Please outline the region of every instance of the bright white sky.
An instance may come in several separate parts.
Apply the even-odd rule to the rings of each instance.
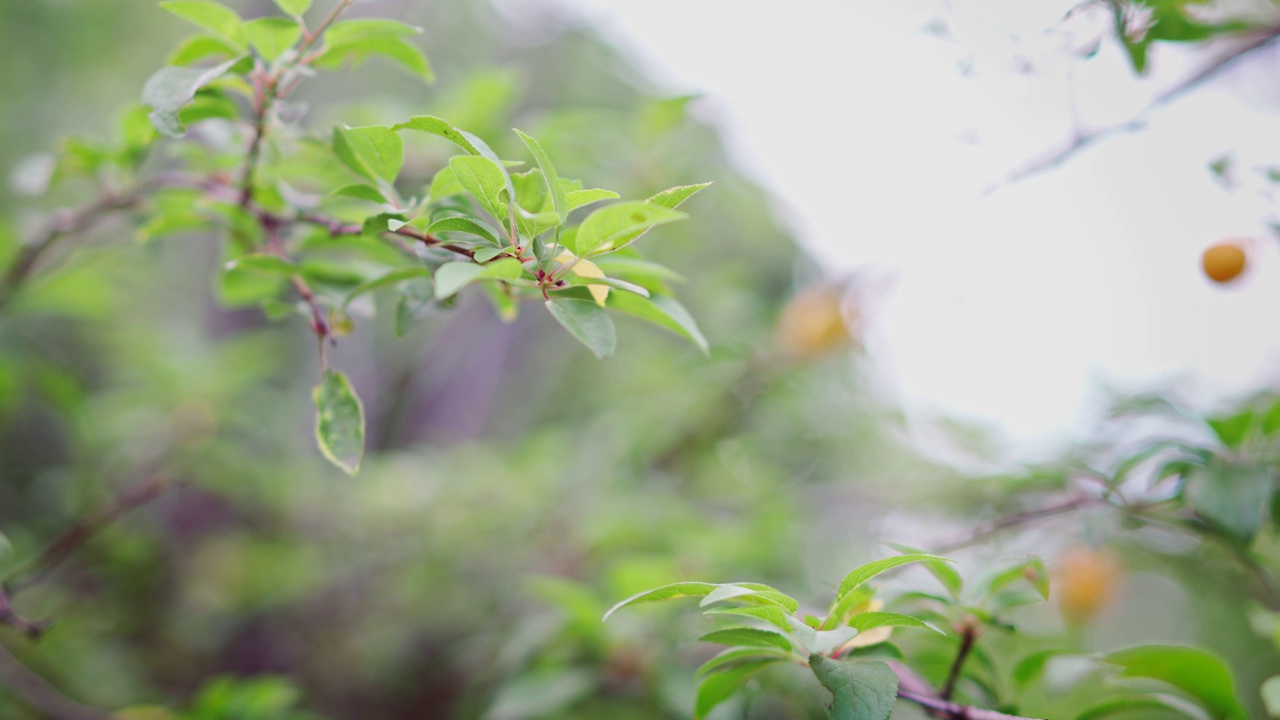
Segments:
[[[1192,68],[1191,59],[1164,51],[1149,82],[1133,80],[1120,50],[1110,41],[1089,61],[1070,60],[1061,48],[1084,46],[1099,27],[1081,17],[1054,33],[1045,33],[1072,3],[1055,0],[951,0],[945,15],[954,41],[924,31],[939,3],[919,0],[871,1],[793,0],[767,11],[716,0],[560,0],[584,13],[674,93],[704,92],[703,113],[726,130],[744,168],[776,193],[802,238],[832,272],[867,269],[893,280],[875,303],[868,344],[890,394],[921,418],[937,412],[990,425],[1018,444],[1015,457],[1033,457],[1087,427],[1107,387],[1137,390],[1171,385],[1201,401],[1241,392],[1280,380],[1275,328],[1280,327],[1280,264],[1274,240],[1263,233],[1269,205],[1256,190],[1223,191],[1205,168],[1218,155],[1233,153],[1242,169],[1279,158],[1280,106],[1280,56],[1273,53],[1154,113],[1145,132],[1108,138],[1060,168],[983,197],[982,192],[1003,173],[1062,141],[1070,132],[1072,108],[1084,128],[1122,121],[1142,108],[1153,93]],[[1199,254],[1207,244],[1226,237],[1255,238],[1251,274],[1230,289],[1213,286],[1199,274]],[[1014,70],[1021,55],[1035,64],[1030,74]]]

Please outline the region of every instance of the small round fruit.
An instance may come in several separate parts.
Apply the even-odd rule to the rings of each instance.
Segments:
[[[1110,553],[1085,546],[1075,546],[1068,549],[1059,556],[1053,576],[1052,585],[1062,616],[1071,623],[1078,624],[1091,620],[1114,599],[1121,583],[1122,570]]]
[[[794,360],[811,360],[826,354],[847,348],[852,344],[853,338],[845,314],[843,288],[836,286],[817,286],[802,291],[791,299],[784,308],[777,325],[777,342],[784,355]]]
[[[1228,241],[1215,244],[1206,249],[1202,256],[1202,267],[1205,274],[1208,278],[1217,283],[1226,283],[1235,279],[1245,270],[1247,259],[1244,249],[1237,243]]]

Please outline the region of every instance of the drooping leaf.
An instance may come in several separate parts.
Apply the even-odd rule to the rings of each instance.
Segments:
[[[663,586],[638,593],[617,603],[606,612],[602,619],[606,621],[614,612],[627,606],[644,603],[691,597],[703,597],[717,588],[718,584],[702,582],[681,582]]]
[[[165,10],[201,28],[221,36],[232,43],[239,49],[244,48],[243,23],[239,15],[229,7],[209,0],[169,0],[158,4]]]
[[[890,627],[895,626],[927,629],[937,633],[945,635],[943,631],[931,624],[912,616],[890,612],[873,611],[855,614],[849,621],[849,625],[863,632],[879,627]]]
[[[468,138],[465,134],[441,118],[430,116],[415,116],[404,122],[393,125],[392,129],[397,131],[406,129],[434,134],[449,140],[472,155],[482,155],[480,151]]]
[[[713,184],[709,182],[699,184],[673,187],[658,193],[646,200],[646,202],[670,209],[674,209],[696,193]]]
[[[1160,680],[1186,693],[1204,706],[1216,720],[1246,720],[1247,711],[1237,698],[1234,679],[1230,669],[1223,660],[1208,651],[1192,647],[1160,645],[1146,645],[1122,650],[1103,657],[1106,662],[1120,666],[1120,677],[1139,677]]]
[[[301,37],[302,29],[295,20],[288,18],[268,17],[255,19],[244,23],[243,29],[245,38],[264,60],[270,63],[294,45]]]
[[[576,255],[582,257],[623,247],[653,227],[686,218],[686,214],[650,203],[633,201],[613,204],[597,210],[588,215],[572,238],[566,237],[563,241],[566,247]]]
[[[699,604],[703,607],[728,600],[747,601],[762,601],[782,607],[789,612],[796,612],[799,607],[798,601],[770,586],[758,583],[742,582],[721,584],[704,598]]]
[[[782,661],[788,659],[788,653],[778,648],[766,647],[731,647],[717,655],[700,666],[696,672],[696,677],[702,677],[717,671],[726,670],[731,667],[749,663]]]
[[[222,76],[236,64],[238,57],[209,68],[193,68],[170,66],[163,68],[151,76],[143,88],[142,102],[153,108],[149,118],[158,131],[167,136],[177,138],[184,134],[184,129],[178,117],[178,112],[193,100],[197,91]]]
[[[960,574],[949,563],[938,561],[922,561],[922,566],[942,584],[952,598],[958,598],[963,588],[963,580]],[[920,554],[921,552],[918,548],[892,543],[885,543],[890,547],[904,554]]]
[[[333,144],[335,153],[352,170],[368,179],[376,181],[380,179],[391,184],[398,175],[404,160],[403,142],[399,135],[386,126],[366,126],[362,127],[335,127]]]
[[[495,245],[501,245],[496,233],[489,227],[470,218],[462,217],[446,217],[429,223],[424,227],[419,228],[426,234],[430,235],[443,232],[459,232],[466,233],[480,237]],[[418,227],[419,223],[415,220],[411,225]]]
[[[851,571],[843,580],[838,591],[837,598],[841,598],[854,589],[871,578],[883,572],[906,564],[925,561],[939,561],[954,562],[948,559],[935,555],[919,553],[891,557],[865,564]]]
[[[582,343],[600,359],[611,357],[616,348],[616,330],[613,322],[604,309],[590,301],[571,298],[554,298],[546,301],[545,305],[554,318],[574,337]]]
[[[816,653],[810,656],[810,667],[822,685],[832,692],[833,698],[830,714],[831,720],[886,720],[892,712],[897,699],[898,678],[884,662],[838,661]]]
[[[325,371],[324,380],[313,389],[313,401],[317,409],[316,435],[319,447],[326,458],[352,476],[357,474],[364,449],[365,422],[363,408],[346,375],[339,371],[330,369]]]
[[[662,295],[652,295],[648,298],[629,293],[611,293],[607,301],[607,307],[635,316],[671,331],[691,341],[706,355],[709,351],[709,344],[701,332],[691,314],[676,299]]]
[[[745,663],[706,675],[699,685],[695,701],[695,720],[701,720],[717,706],[726,700],[745,685],[755,673],[774,661],[771,658],[758,661]]]
[[[443,300],[455,294],[464,287],[472,282],[484,279],[516,279],[525,271],[520,262],[513,258],[502,258],[489,263],[481,264],[473,262],[451,262],[443,264],[436,272],[434,278],[436,288],[435,295],[438,300]]]

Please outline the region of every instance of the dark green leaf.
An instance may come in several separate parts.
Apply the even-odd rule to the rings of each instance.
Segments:
[[[170,137],[182,137],[184,129],[178,118],[178,111],[195,97],[196,91],[219,78],[235,65],[238,59],[233,59],[210,68],[192,68],[169,66],[161,69],[148,80],[143,89],[142,100],[153,109],[149,116],[157,130]]]
[[[779,632],[753,627],[735,627],[718,630],[705,634],[697,639],[700,641],[735,646],[764,647],[773,647],[786,651],[790,651],[792,646],[789,640]]]
[[[1132,718],[1144,718],[1153,716],[1164,717],[1171,711],[1181,716],[1198,720],[1203,717],[1203,711],[1190,702],[1174,696],[1152,694],[1150,695],[1124,695],[1107,699],[1084,710],[1076,716],[1076,720],[1094,720],[1114,716],[1128,716]]]
[[[613,322],[604,309],[591,301],[568,298],[548,299],[545,304],[552,315],[559,323],[598,357],[602,359],[612,355],[616,347],[616,332]]]
[[[1243,545],[1250,543],[1261,525],[1274,489],[1275,471],[1265,464],[1232,464],[1214,457],[1207,466],[1194,468],[1186,477],[1185,496],[1188,504],[1199,514]]]
[[[787,612],[783,607],[773,604],[753,605],[743,607],[723,608],[714,608],[703,612],[707,615],[741,615],[758,618],[778,627],[783,630],[790,630],[790,625],[787,619]]]
[[[898,678],[886,664],[879,662],[839,661],[814,653],[810,658],[810,666],[820,683],[834,695],[830,715],[831,720],[886,720],[892,712],[897,699]]]
[[[316,435],[319,446],[326,458],[352,476],[356,475],[364,450],[364,415],[362,405],[344,373],[330,369],[326,371],[323,381],[313,389],[313,400],[317,410]]]
[[[460,217],[448,217],[431,222],[424,227],[419,228],[426,234],[430,235],[443,232],[459,232],[466,233],[480,237],[495,245],[501,245],[497,236],[489,227],[470,218]],[[419,223],[415,220],[412,224],[417,228]]]
[[[699,667],[696,673],[696,677],[702,677],[710,673],[723,670],[746,663],[772,662],[787,660],[788,652],[777,649],[764,647],[731,647],[717,655]]]

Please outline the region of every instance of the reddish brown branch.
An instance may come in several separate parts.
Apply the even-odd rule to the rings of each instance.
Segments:
[[[964,665],[976,641],[978,630],[977,626],[970,622],[966,622],[962,628],[960,645],[955,658],[951,666],[945,683],[939,694],[941,699],[949,701],[952,697]]]
[[[935,548],[934,552],[942,554],[966,547],[1002,531],[1040,519],[1068,513],[1086,506],[1105,502],[1097,498],[1089,497],[1078,497],[1067,501],[1045,507],[1032,509],[1011,514],[1000,518],[985,525],[980,526],[964,537]]]

